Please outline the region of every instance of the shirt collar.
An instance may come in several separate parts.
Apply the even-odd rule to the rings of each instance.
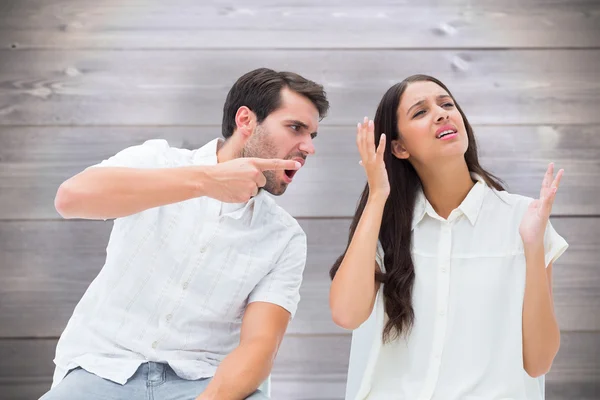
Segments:
[[[425,209],[428,202],[425,197],[422,189],[419,189],[417,195],[413,212],[412,229],[414,230],[419,223],[423,218],[426,212]]]
[[[476,221],[484,199],[488,186],[480,175],[471,172],[471,176],[476,182],[458,208],[467,218],[472,225],[474,225]],[[415,228],[423,218],[427,214],[436,219],[441,219],[439,217],[425,196],[422,189],[418,192],[413,213],[412,227],[413,231]]]
[[[199,165],[216,165],[218,161],[217,156],[218,145],[224,141],[220,138],[216,138],[196,150],[194,154],[193,159],[194,164]]]
[[[473,173],[471,175],[474,180],[476,180],[475,184],[469,192],[467,196],[460,205],[459,208],[463,213],[469,220],[472,225],[475,225],[478,216],[484,199],[487,192],[488,186],[480,175]]]

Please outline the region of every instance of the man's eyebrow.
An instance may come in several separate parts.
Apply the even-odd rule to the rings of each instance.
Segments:
[[[286,123],[289,124],[297,125],[305,129],[307,129],[309,128],[308,125],[300,121],[296,120],[287,120]]]
[[[297,125],[301,127],[303,129],[308,130],[309,128],[310,127],[306,124],[300,121],[296,120],[286,120],[285,122],[286,124]],[[314,139],[318,134],[318,133],[319,132],[315,131],[310,134],[312,135]]]

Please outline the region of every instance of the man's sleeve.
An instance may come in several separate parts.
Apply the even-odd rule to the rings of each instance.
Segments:
[[[91,167],[118,167],[141,168],[157,168],[169,166],[168,157],[168,153],[170,148],[168,142],[162,139],[149,140],[140,145],[128,147],[109,158],[104,160],[98,164]]]
[[[250,294],[248,303],[259,301],[272,303],[280,306],[290,312],[292,319],[295,314],[300,298],[299,291],[306,262],[307,248],[305,233],[299,228],[299,232],[292,237],[273,269],[262,279]]]

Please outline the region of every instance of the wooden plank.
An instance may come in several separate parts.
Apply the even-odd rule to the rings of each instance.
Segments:
[[[60,335],[79,300],[104,263],[106,243],[112,223],[81,221],[0,221],[0,263],[4,271],[0,283],[0,338],[33,337],[48,337]],[[573,331],[587,331],[600,330],[600,317],[597,312],[600,305],[600,269],[597,262],[600,245],[600,226],[598,218],[561,218],[553,220],[556,229],[572,246],[557,262],[554,269],[554,292],[556,309],[561,329]],[[349,219],[304,219],[300,222],[308,237],[308,256],[298,313],[288,329],[290,334],[328,334],[345,332],[333,324],[328,306],[329,268],[344,249],[349,225]]]
[[[596,218],[577,219],[563,218],[552,219],[553,227],[569,242],[569,247],[553,268],[553,283],[555,307],[559,324],[562,330],[600,330],[600,315],[597,310],[600,305],[600,265],[598,261],[600,253],[600,239],[591,237],[600,235],[600,220]]]
[[[564,383],[560,383],[546,382],[546,393],[545,400],[596,400],[600,398],[600,384],[597,382],[575,382],[566,384]]]
[[[12,7],[0,14],[1,47],[23,49],[185,49],[292,48],[296,49],[333,48],[545,48],[568,47],[575,48],[598,47],[600,43],[600,5],[594,0],[583,1],[561,0],[550,2],[535,1],[503,2],[461,0],[453,1],[388,2],[383,0],[373,1],[367,6],[358,2],[308,2],[286,1],[280,2],[262,1],[240,6],[219,1],[180,0],[170,4],[154,1],[135,2],[105,1],[101,3],[33,0],[13,2]]]
[[[223,103],[230,87],[239,76],[257,67],[293,70],[325,85],[332,106],[326,124],[352,125],[365,115],[373,115],[383,93],[393,84],[414,73],[424,73],[436,76],[448,84],[473,124],[585,124],[600,123],[596,105],[600,102],[600,93],[594,84],[597,80],[600,50],[453,51],[329,50],[294,51],[233,50],[229,51],[35,51],[13,52],[0,50],[0,69],[3,79],[0,89],[0,125],[177,125],[220,124]]]
[[[42,381],[27,381],[26,383],[18,382],[9,382],[0,384],[0,391],[2,391],[2,400],[27,400],[38,399],[49,389],[51,382],[50,377],[48,377]]]
[[[129,146],[136,145],[153,138],[166,138],[172,146],[192,149],[200,147],[213,138],[220,137],[220,127],[201,127],[0,127],[0,219],[41,219],[59,218],[54,208],[54,197],[61,182],[73,175]],[[600,183],[596,177],[600,175],[600,162],[597,155],[600,144],[599,125],[585,126],[475,126],[483,165],[506,181],[511,192],[532,196],[539,195],[539,186],[548,162],[553,161],[566,172],[553,209],[555,215],[600,215]],[[355,127],[322,127],[320,136],[315,140],[316,154],[308,158],[307,162],[285,194],[277,199],[278,203],[296,217],[349,217],[353,215],[361,191],[366,181],[362,167],[358,165],[359,155],[354,141]]]
[[[343,399],[350,344],[350,334],[321,336],[289,335],[284,339],[275,364],[272,376],[273,399]],[[600,332],[591,332],[581,333],[569,332],[563,334],[561,348],[550,373],[546,377],[547,399],[597,399],[593,395],[599,393],[600,385],[600,355],[597,344],[600,339]],[[0,392],[9,394],[8,399],[32,399],[23,394],[22,390],[29,386],[29,394],[38,389],[36,396],[40,395],[49,388],[53,369],[52,360],[56,343],[55,338],[44,340],[0,340],[0,382]]]

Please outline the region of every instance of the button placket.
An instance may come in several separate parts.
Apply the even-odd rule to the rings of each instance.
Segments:
[[[440,231],[440,238],[438,248],[437,288],[437,292],[436,313],[434,317],[434,336],[431,351],[431,362],[425,380],[424,386],[419,399],[424,400],[430,400],[433,395],[438,378],[446,333],[447,324],[447,320],[446,316],[448,307],[449,289],[450,284],[449,273],[451,258],[451,245],[452,241],[451,226],[448,222],[443,222]]]
[[[195,256],[195,261],[188,263],[182,275],[184,277],[184,281],[179,283],[181,292],[186,292],[189,288],[192,279],[206,255],[206,253],[217,234],[220,227],[218,222],[214,221],[210,221],[204,225],[204,229],[209,228],[209,235],[201,235],[202,230],[199,229],[194,232],[194,238],[191,243],[195,243],[201,240],[204,242],[200,248],[199,253]],[[170,311],[163,318],[169,325],[181,304],[181,296],[176,303],[172,305]],[[164,328],[167,329],[160,334],[160,338],[152,343],[152,348],[157,349],[159,341],[163,339],[169,335],[169,328]],[[213,203],[213,207],[208,207],[210,211],[218,213],[219,210],[215,208]]]

